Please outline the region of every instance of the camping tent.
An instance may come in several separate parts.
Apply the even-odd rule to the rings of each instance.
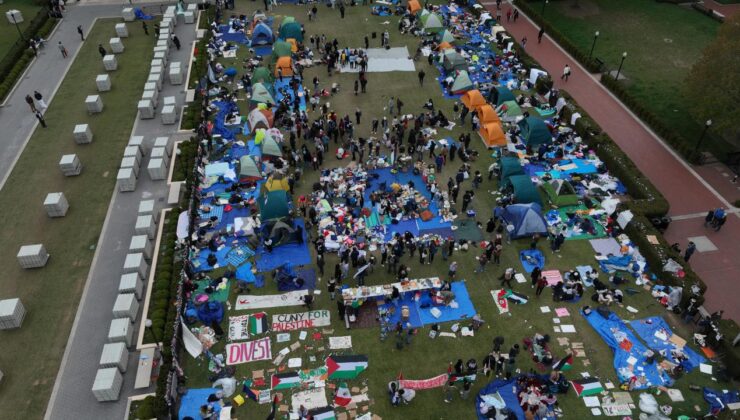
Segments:
[[[541,205],[540,197],[537,189],[528,175],[515,175],[508,178],[513,187],[514,193],[514,202],[519,203],[536,203]]]
[[[542,187],[551,203],[559,207],[566,206],[573,206],[578,204],[579,198],[574,188],[568,181],[560,179],[555,179],[544,183]]]
[[[443,42],[439,44],[437,48],[438,51],[443,51],[445,50],[455,48],[448,42]]]
[[[290,57],[279,57],[275,65],[275,76],[278,76],[280,71],[282,72],[282,76],[289,77],[293,75],[293,71],[292,60]]]
[[[483,124],[480,129],[479,133],[482,139],[486,146],[490,148],[493,147],[505,146],[507,142],[506,141],[506,137],[502,129],[500,124],[496,122],[491,123]]]
[[[278,220],[273,223],[267,222],[262,229],[263,235],[272,239],[274,245],[282,245],[288,243],[297,241],[296,234],[296,229],[292,227],[287,223],[280,220]]]
[[[516,99],[513,93],[507,88],[503,86],[492,88],[489,94],[489,100],[494,106],[498,106],[508,101],[513,101]]]
[[[274,156],[278,157],[282,156],[282,152],[281,148],[279,144],[270,134],[266,134],[261,144],[262,154],[264,156]]]
[[[518,158],[514,157],[502,157],[501,159],[500,166],[501,170],[500,175],[500,187],[507,187],[510,183],[509,178],[516,175],[523,175],[524,171]]]
[[[260,210],[260,215],[263,221],[264,221],[282,218],[288,216],[290,210],[288,193],[283,190],[279,190],[275,191],[267,192],[258,197],[258,202]]]
[[[439,33],[437,37],[438,42],[446,42],[451,43],[455,41],[455,37],[454,36],[449,30],[445,29],[444,31]]]
[[[527,204],[513,204],[509,205],[505,208],[496,208],[496,216],[502,218],[505,223],[514,225],[514,230],[511,235],[512,239],[530,237],[534,234],[546,235],[548,231],[546,223],[544,219],[541,215],[541,205],[534,203]]]
[[[298,51],[298,47],[296,39],[292,38],[289,38],[285,41],[290,44],[291,49],[291,53],[295,53]]]
[[[552,142],[552,137],[550,132],[543,120],[530,116],[518,122],[518,125],[521,130],[520,136],[525,145],[533,148],[545,144]]]
[[[444,29],[442,18],[438,14],[434,13],[430,13],[421,17],[420,21],[422,29],[430,33],[436,33]]]
[[[409,0],[408,3],[407,7],[410,14],[414,14],[421,10],[421,7],[418,1],[419,0]]]
[[[274,191],[279,190],[288,191],[289,187],[288,178],[281,174],[274,173],[267,179],[264,185],[267,191]]]
[[[462,103],[471,111],[474,111],[487,103],[479,90],[470,90],[465,92],[461,98]]]
[[[510,122],[516,121],[517,118],[523,115],[520,106],[515,102],[517,101],[507,101],[500,105],[495,108],[503,121]]]
[[[252,46],[259,45],[268,45],[273,43],[274,39],[273,30],[266,24],[260,21],[254,28],[252,32],[252,36],[251,41]]]
[[[289,38],[294,38],[299,42],[303,42],[303,34],[301,26],[298,22],[292,21],[294,22],[290,22],[282,24],[280,28],[279,33],[281,39],[285,40]]]
[[[273,97],[266,85],[262,83],[255,83],[252,87],[252,94],[250,100],[251,105],[255,105],[261,103],[272,105],[277,104]]]
[[[456,70],[464,70],[467,68],[467,64],[465,58],[458,52],[454,49],[450,48],[443,51],[441,61],[443,68],[448,72]]]
[[[272,58],[274,62],[281,57],[291,57],[291,44],[285,41],[278,41],[273,44]]]
[[[480,107],[477,112],[481,125],[484,125],[490,123],[496,123],[500,125],[501,123],[499,116],[496,113],[494,109],[491,105],[487,104]]]
[[[455,78],[450,91],[454,94],[459,94],[472,89],[473,88],[473,84],[471,80],[467,71],[465,70],[460,70]]]
[[[271,84],[274,80],[274,79],[270,71],[267,67],[259,67],[254,70],[252,76],[251,81],[254,85],[254,83],[266,83]]]
[[[280,26],[280,28],[289,23],[296,22],[295,18],[292,16],[285,16],[282,20]]]
[[[262,175],[260,171],[259,166],[252,156],[247,155],[240,157],[239,174],[239,181],[243,182],[256,179],[260,179]]]
[[[273,121],[273,114],[271,110],[267,109],[254,108],[248,115],[248,125],[251,132],[254,132],[257,128],[261,128],[268,129],[272,127]]]

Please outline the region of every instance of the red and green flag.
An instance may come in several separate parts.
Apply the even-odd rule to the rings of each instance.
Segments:
[[[269,326],[267,318],[267,314],[264,312],[261,312],[250,315],[249,320],[249,334],[254,335],[263,334],[269,330]]]
[[[321,408],[317,408],[313,409],[308,412],[310,418],[314,420],[336,420],[336,416],[333,407],[323,407]]]
[[[583,378],[585,379],[574,380],[570,382],[576,392],[577,396],[589,396],[596,395],[604,391],[604,390],[598,378]]]
[[[570,354],[569,355],[555,363],[553,366],[553,370],[558,371],[567,371],[571,369],[572,368],[573,360],[573,356],[574,355]]]
[[[352,397],[347,383],[343,382],[338,386],[335,394],[334,401],[335,405],[345,407],[352,402]]]
[[[286,373],[273,374],[271,378],[271,388],[274,390],[288,389],[301,386],[301,380],[299,374],[296,372],[288,372]]]
[[[327,367],[329,379],[354,379],[368,367],[368,360],[367,356],[361,355],[347,355],[343,356],[333,355],[327,358],[325,362]]]

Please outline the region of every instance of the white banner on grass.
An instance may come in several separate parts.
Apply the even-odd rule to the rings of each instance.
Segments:
[[[235,307],[236,310],[243,310],[267,308],[295,306],[299,306],[304,304],[303,297],[309,293],[306,291],[293,291],[282,294],[276,295],[241,295],[237,296]]]
[[[261,339],[253,341],[227,344],[226,346],[227,360],[227,365],[232,365],[264,360],[272,360],[271,343],[269,336]]]
[[[273,315],[273,320],[271,330],[274,331],[290,331],[317,327],[330,326],[330,312],[327,310],[314,310],[308,312],[285,314],[279,314]]]

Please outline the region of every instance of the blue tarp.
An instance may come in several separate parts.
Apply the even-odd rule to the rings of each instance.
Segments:
[[[634,389],[639,390],[657,386],[670,386],[674,381],[664,372],[658,370],[656,363],[646,364],[646,354],[648,349],[632,332],[623,321],[611,311],[606,319],[594,310],[588,315],[581,313],[606,343],[614,352],[614,359],[613,363],[619,379],[622,383],[627,382],[633,375],[646,377],[648,383],[642,383],[638,381]],[[634,360],[633,366],[629,364],[629,358]]]
[[[197,419],[201,418],[200,413],[200,407],[203,405],[208,404],[208,396],[215,393],[220,390],[214,388],[205,388],[201,389],[189,389],[185,395],[181,398],[180,405],[180,409],[178,415],[179,419],[181,420],[187,417]]]
[[[704,387],[703,392],[705,401],[709,403],[711,411],[715,413],[722,411],[726,408],[727,404],[740,402],[740,394],[737,390],[725,392],[723,391],[717,391],[707,387]]]
[[[235,275],[236,279],[242,282],[249,283],[255,283],[256,279],[254,273],[250,270],[252,270],[252,264],[248,262],[237,268]]]
[[[304,282],[303,286],[299,288],[292,283],[284,282],[278,283],[278,290],[282,291],[305,290],[316,289],[316,272],[312,269],[303,269],[301,270],[297,270],[296,275],[305,281]]]
[[[234,102],[214,101],[212,104],[217,107],[219,110],[214,119],[214,126],[212,130],[212,135],[221,135],[224,140],[234,140],[235,131],[225,125],[225,119],[229,112],[234,111],[238,112],[238,107]],[[240,130],[240,125],[236,127],[236,132]]]
[[[518,420],[524,420],[525,416],[520,404],[517,396],[514,390],[516,386],[516,378],[508,380],[498,379],[491,382],[480,390],[476,398],[476,412],[478,420],[486,420],[489,418],[481,412],[481,406],[487,398],[485,396],[492,396],[498,394],[505,404],[506,408],[512,412]]]
[[[140,20],[153,20],[155,16],[145,14],[141,8],[135,8],[134,11],[135,17]]]
[[[273,248],[272,252],[267,252],[261,244],[257,253],[260,256],[256,263],[257,271],[262,272],[274,270],[289,261],[294,267],[311,264],[311,256],[307,241],[307,235],[304,223],[302,219],[295,219],[295,226],[302,226],[303,238],[303,243],[290,243],[281,245]]]
[[[677,348],[676,345],[669,341],[661,339],[655,336],[656,332],[663,331],[669,339],[673,334],[672,330],[663,318],[655,316],[643,319],[630,321],[630,325],[652,350],[659,352],[665,358],[674,363],[678,363],[671,355],[671,351]],[[685,345],[682,350],[687,359],[682,364],[685,371],[689,372],[693,369],[699,366],[700,363],[704,363],[706,359]]]
[[[427,325],[441,322],[456,321],[464,319],[469,319],[475,316],[476,312],[465,285],[464,281],[460,281],[451,283],[451,289],[455,296],[454,300],[458,305],[457,309],[449,306],[435,306],[441,313],[440,318],[435,318],[431,313],[431,308],[419,308],[419,315],[423,324]]]
[[[411,294],[408,296],[404,296],[396,303],[389,300],[388,303],[381,305],[380,308],[385,309],[396,307],[389,319],[389,325],[394,326],[401,320],[401,310],[403,306],[407,306],[409,309],[409,318],[408,323],[411,328],[419,328],[423,326],[418,309],[416,301]],[[407,327],[405,324],[403,328]]]
[[[544,268],[545,262],[545,258],[541,251],[534,249],[528,249],[520,251],[519,259],[524,268],[527,273],[531,273],[535,267]]]

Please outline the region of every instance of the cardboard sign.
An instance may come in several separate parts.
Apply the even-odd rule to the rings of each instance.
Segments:
[[[327,310],[315,310],[307,312],[287,314],[281,314],[273,315],[272,331],[290,331],[302,329],[326,326],[330,325],[330,312]]]
[[[265,389],[267,390],[261,390],[259,391],[258,400],[259,404],[268,404],[272,402],[271,394],[271,390],[269,389]]]
[[[235,316],[229,317],[229,331],[228,335],[230,340],[235,341],[240,340],[244,340],[249,338],[248,326],[249,319],[249,315],[241,315],[239,316]]]
[[[270,337],[266,337],[259,340],[227,344],[226,346],[227,360],[227,365],[232,365],[264,360],[272,360],[271,345]]]

